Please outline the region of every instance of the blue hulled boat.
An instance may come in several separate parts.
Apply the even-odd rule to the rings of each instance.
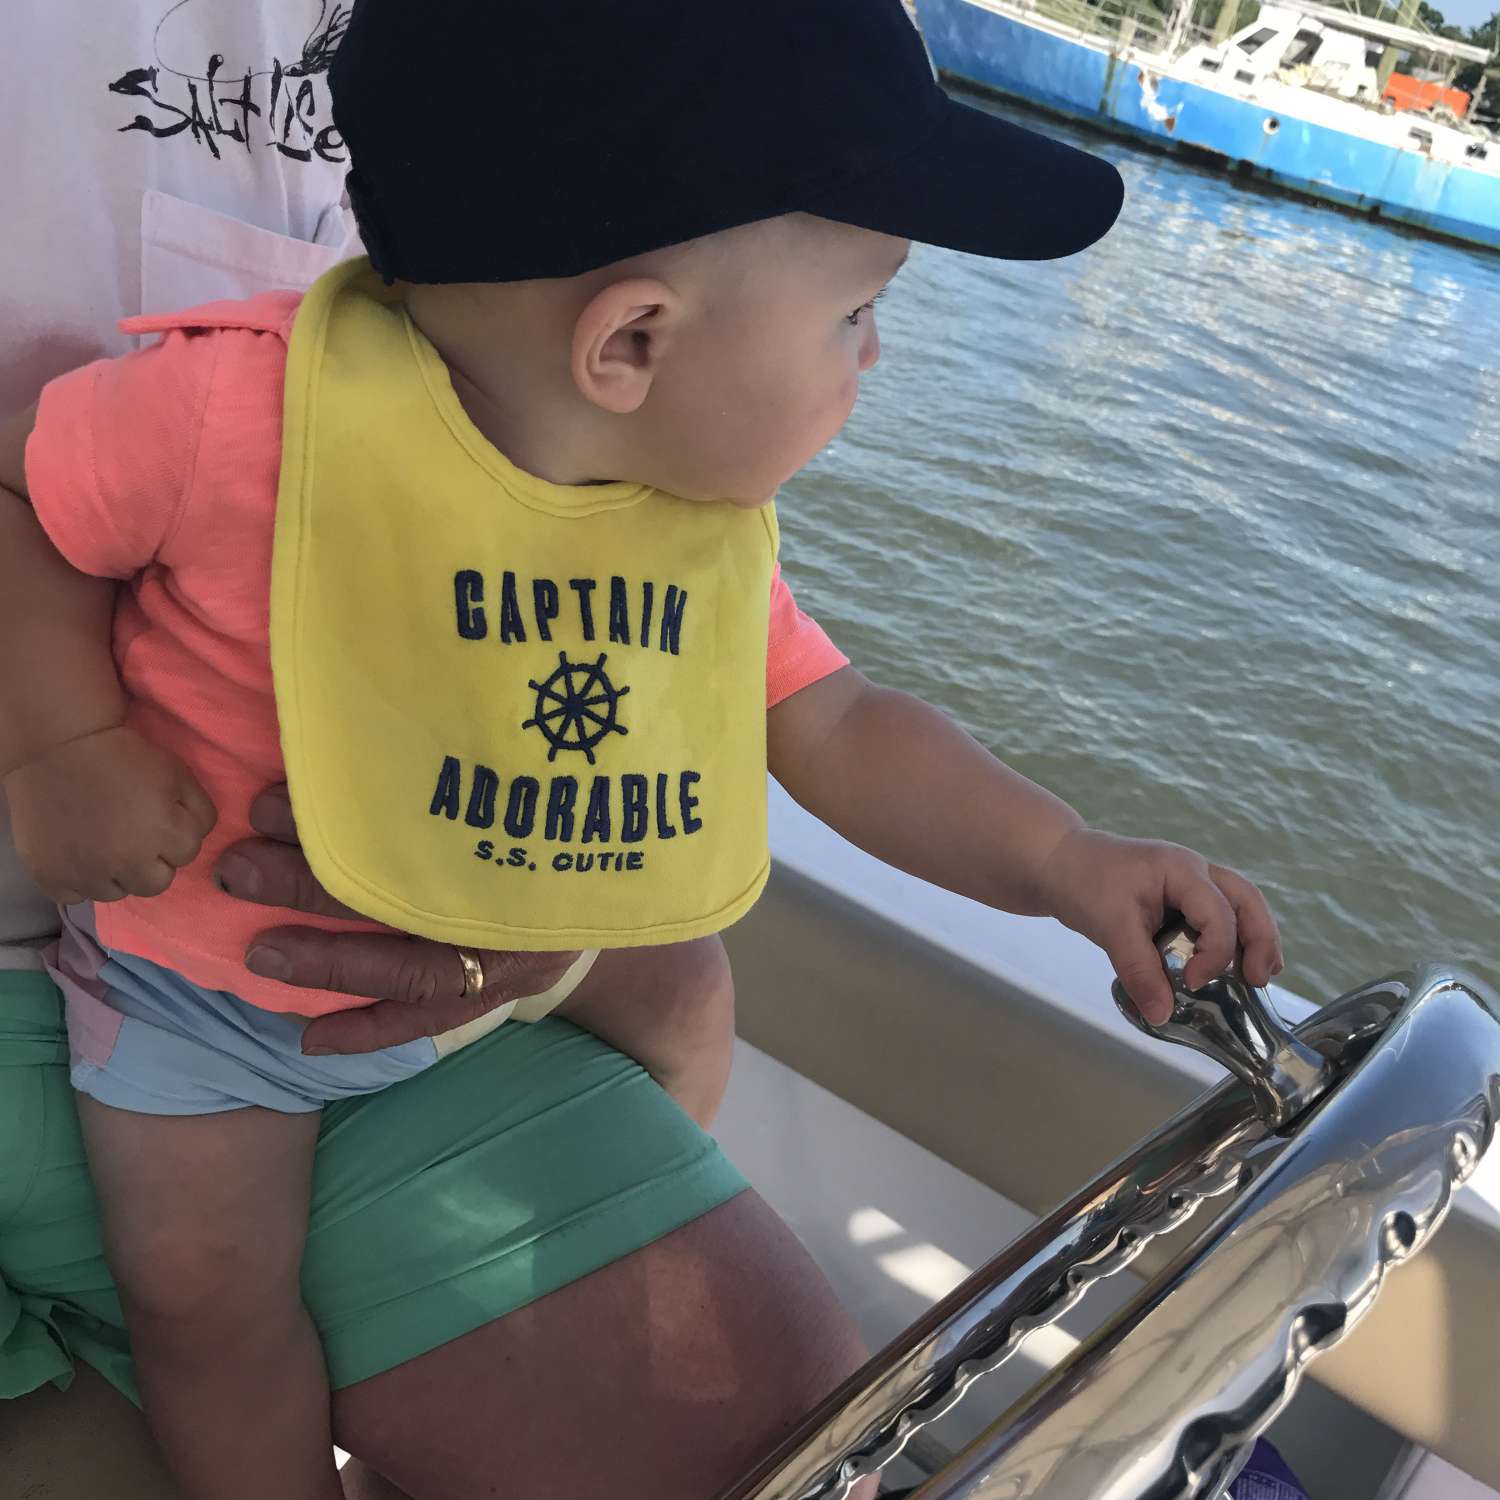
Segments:
[[[1450,74],[1463,62],[1490,60],[1484,49],[1311,3],[1266,4],[1252,23],[1221,41],[1188,42],[1187,4],[1157,29],[1133,13],[1076,0],[915,0],[915,10],[940,73],[1063,115],[1265,180],[1291,191],[1485,248],[1500,249],[1500,140],[1443,103],[1421,114],[1397,109],[1381,94],[1378,63],[1387,47],[1440,62]]]

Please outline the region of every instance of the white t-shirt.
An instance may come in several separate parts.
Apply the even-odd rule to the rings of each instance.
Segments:
[[[279,287],[304,287],[338,258],[352,235],[342,193],[347,154],[332,122],[326,69],[349,18],[345,0],[8,0],[5,85],[0,90],[0,171],[8,212],[0,244],[0,420],[29,405],[49,378],[106,353],[124,352],[131,343],[114,329],[119,318]],[[53,931],[55,914],[19,868],[0,801],[0,944]],[[390,101],[393,109],[422,107],[416,97]],[[413,89],[425,84],[414,63]]]

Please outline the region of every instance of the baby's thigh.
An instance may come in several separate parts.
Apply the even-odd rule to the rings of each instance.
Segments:
[[[184,1116],[151,1115],[118,1109],[81,1094],[77,1098],[86,1151],[100,1203],[105,1251],[128,1314],[201,1318],[227,1315],[295,1295],[306,1232],[312,1161],[319,1123],[318,1113],[287,1114],[256,1107]]]
[[[594,1034],[641,1063],[705,1128],[715,1114],[729,1076],[734,1036],[734,990],[728,958],[721,940],[716,936],[683,943],[604,951],[587,976],[555,1013]]]

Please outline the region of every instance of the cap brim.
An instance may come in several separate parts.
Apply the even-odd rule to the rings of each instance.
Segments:
[[[1123,183],[1116,167],[1101,158],[952,99],[945,99],[935,130],[921,146],[888,165],[818,191],[805,205],[808,212],[873,230],[991,258],[1023,260],[1052,259],[1081,251],[1102,237],[1115,222],[1123,202]]]

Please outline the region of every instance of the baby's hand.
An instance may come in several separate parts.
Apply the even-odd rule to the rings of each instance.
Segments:
[[[1171,912],[1180,912],[1199,933],[1195,954],[1183,977],[1189,987],[1201,987],[1231,965],[1239,951],[1243,976],[1251,985],[1264,985],[1284,966],[1278,928],[1261,893],[1249,880],[1183,847],[1161,841],[1130,839],[1081,828],[1067,835],[1048,858],[1041,875],[1042,897],[1051,915],[1096,943],[1105,951],[1134,1003],[1149,1022],[1166,1021],[1173,1008],[1173,995],[1153,939]]]
[[[216,810],[194,776],[180,761],[122,725],[74,740],[10,772],[4,782],[18,853],[33,879],[51,899],[63,905],[81,900],[114,901],[128,895],[155,896],[167,889],[177,869],[191,862],[216,821]]]

